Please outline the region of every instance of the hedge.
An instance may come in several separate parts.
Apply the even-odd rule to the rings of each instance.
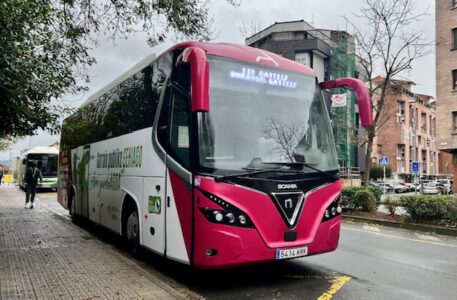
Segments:
[[[412,220],[417,222],[432,221],[440,222],[445,225],[453,227],[457,226],[457,197],[446,195],[420,195],[416,196],[400,196],[400,203],[410,215]]]
[[[353,210],[372,211],[376,210],[377,206],[379,202],[371,190],[367,190],[362,187],[344,187],[342,192],[343,198],[343,207],[346,209]]]

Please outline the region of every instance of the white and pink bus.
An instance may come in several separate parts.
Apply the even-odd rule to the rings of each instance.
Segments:
[[[241,45],[186,42],[176,45],[158,57],[148,57],[128,72],[91,97],[63,123],[59,164],[59,201],[74,216],[84,217],[125,237],[133,250],[142,247],[171,259],[200,268],[218,268],[311,255],[335,250],[338,244],[341,219],[341,189],[333,134],[326,105],[322,95],[322,89],[349,87],[356,93],[362,125],[370,126],[372,122],[370,98],[365,84],[350,77],[319,83],[312,69],[269,52]]]

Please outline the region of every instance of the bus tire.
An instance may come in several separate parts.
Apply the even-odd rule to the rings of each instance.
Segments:
[[[139,217],[138,211],[134,202],[130,199],[126,199],[127,203],[124,205],[124,209],[125,213],[123,213],[123,236],[127,242],[128,248],[131,253],[136,256],[140,254],[141,250],[140,242]]]
[[[70,216],[71,219],[73,223],[77,222],[77,218],[78,218],[77,214],[75,212],[76,208],[76,204],[75,195],[74,191],[72,190],[70,194],[70,196],[68,204],[68,208]]]

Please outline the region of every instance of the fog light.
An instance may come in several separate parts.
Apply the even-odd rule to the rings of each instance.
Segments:
[[[221,222],[223,219],[223,215],[218,211],[214,211],[213,213],[216,221]]]
[[[234,223],[235,219],[235,215],[234,217],[233,213],[227,213],[226,216],[228,219],[229,223]]]
[[[337,208],[337,213],[341,213],[342,212],[342,208],[339,204]]]
[[[240,224],[245,225],[246,223],[246,217],[243,215],[239,215],[238,219],[239,219]]]
[[[214,256],[218,254],[216,253],[218,253],[216,249],[207,249],[205,253],[207,256]]]
[[[330,214],[328,208],[325,212],[325,217],[328,218],[330,217]]]
[[[337,208],[333,207],[331,209],[331,213],[334,217],[336,214],[336,209]]]

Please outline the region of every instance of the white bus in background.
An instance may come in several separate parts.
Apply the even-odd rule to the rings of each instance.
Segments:
[[[43,181],[38,183],[37,188],[40,189],[57,189],[57,173],[58,151],[55,147],[38,146],[26,151],[20,155],[17,161],[16,166],[17,170],[15,173],[16,177],[15,179],[18,184],[20,188],[25,188],[24,178],[27,170],[30,166],[30,161],[36,161],[38,168],[42,171]]]

